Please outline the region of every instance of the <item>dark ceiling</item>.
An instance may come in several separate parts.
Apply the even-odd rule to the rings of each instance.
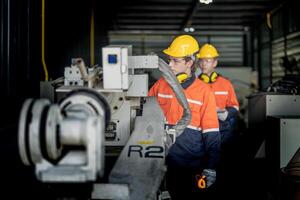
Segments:
[[[264,15],[280,4],[281,0],[213,0],[213,4],[204,4],[199,2],[199,0],[128,0],[126,1],[121,1],[114,12],[116,12],[113,20],[113,24],[110,28],[111,31],[129,31],[133,30],[162,31],[181,31],[188,27],[193,27],[196,32],[201,30],[210,31],[218,31],[222,30],[227,31],[241,31],[245,29],[245,27],[253,25],[253,21],[262,20]]]

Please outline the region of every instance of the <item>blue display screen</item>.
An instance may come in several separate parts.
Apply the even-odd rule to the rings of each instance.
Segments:
[[[117,62],[117,55],[115,54],[109,54],[108,57],[108,63],[111,64],[116,64]]]

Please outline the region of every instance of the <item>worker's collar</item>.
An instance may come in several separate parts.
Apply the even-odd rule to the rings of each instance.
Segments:
[[[193,72],[191,77],[190,77],[182,83],[181,82],[181,86],[185,89],[186,89],[194,82],[195,78],[195,74]]]

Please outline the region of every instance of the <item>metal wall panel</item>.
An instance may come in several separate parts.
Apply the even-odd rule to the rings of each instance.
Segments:
[[[285,55],[285,41],[284,37],[282,37],[273,41],[272,42],[272,82],[276,81],[282,78],[285,74],[285,69],[282,64],[283,63],[282,59]],[[286,54],[288,57],[291,62],[293,58],[294,59],[298,62],[299,65],[300,55],[300,31],[287,35],[286,40]],[[287,73],[292,74],[297,74],[297,73],[296,69],[291,72],[292,71],[287,71]]]
[[[129,32],[126,33],[110,32],[109,35],[110,44],[129,44],[133,45],[133,54],[137,55],[146,54],[153,52],[161,56],[165,56],[161,53],[163,49],[167,48],[175,36],[180,34],[175,33],[175,34],[168,33],[170,34],[149,34]],[[210,43],[216,46],[220,54],[219,61],[219,66],[227,67],[236,66],[243,66],[244,60],[243,61],[244,49],[243,34],[233,35],[194,35],[201,45],[209,42]]]

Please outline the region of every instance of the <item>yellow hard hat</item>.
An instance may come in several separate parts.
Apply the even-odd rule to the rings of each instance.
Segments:
[[[219,54],[217,50],[213,45],[209,44],[206,44],[202,46],[198,54],[197,53],[197,58],[214,58],[219,56]]]
[[[199,52],[199,45],[196,39],[193,37],[189,35],[183,35],[176,37],[168,48],[162,51],[166,54],[173,57],[185,57],[194,55],[198,50]]]

